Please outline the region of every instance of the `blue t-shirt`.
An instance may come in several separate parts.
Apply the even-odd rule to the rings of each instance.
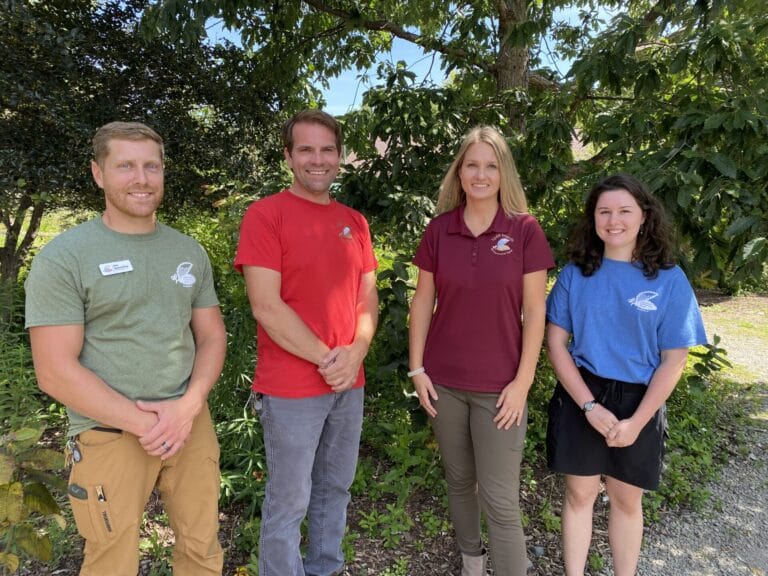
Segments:
[[[585,277],[576,265],[570,263],[561,272],[547,300],[547,320],[572,334],[569,350],[576,364],[604,378],[647,384],[661,361],[660,351],[677,348],[687,348],[708,342],[694,292],[680,267],[661,270],[655,279],[647,278],[640,267],[634,263],[604,259],[600,268],[591,276]]]

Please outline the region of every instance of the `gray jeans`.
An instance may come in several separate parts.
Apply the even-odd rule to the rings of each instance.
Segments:
[[[524,576],[528,567],[519,500],[519,475],[527,425],[527,407],[521,426],[513,426],[508,430],[498,430],[493,420],[497,413],[496,403],[499,394],[477,393],[436,386],[439,399],[434,404],[438,415],[431,421],[441,453],[447,483],[449,508],[460,551],[473,557],[482,553],[480,513],[484,513],[487,523],[491,558],[496,576]]]
[[[346,523],[346,512],[350,497],[349,489],[354,478],[358,455],[363,413],[363,388],[340,393],[300,399],[288,399],[262,395],[260,407],[255,401],[263,428],[268,474],[265,499],[262,508],[259,562],[259,576],[329,576],[342,573],[344,562],[341,545]],[[308,519],[306,560],[302,561],[300,550],[300,527],[305,515]]]

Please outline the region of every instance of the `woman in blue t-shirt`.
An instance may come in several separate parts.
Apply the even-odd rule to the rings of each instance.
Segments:
[[[570,262],[561,272],[547,302],[547,350],[559,381],[549,406],[548,461],[551,470],[565,474],[566,487],[562,513],[563,553],[566,576],[583,575],[591,539],[593,507],[603,474],[610,503],[609,534],[615,576],[635,575],[643,533],[642,494],[658,487],[663,455],[666,422],[664,404],[684,370],[689,347],[707,342],[695,296],[682,270],[673,264],[673,232],[659,201],[634,177],[622,173],[602,180],[590,191],[583,214],[571,237]]]

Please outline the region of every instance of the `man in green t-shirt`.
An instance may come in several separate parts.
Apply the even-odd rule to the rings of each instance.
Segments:
[[[142,514],[153,488],[159,489],[176,539],[173,560],[174,575],[221,575],[224,555],[218,541],[219,449],[207,405],[207,396],[222,370],[226,345],[226,335],[213,285],[211,266],[204,250],[196,241],[156,221],[155,212],[164,194],[163,141],[155,131],[140,123],[112,122],[100,128],[94,137],[91,170],[96,184],[104,191],[106,207],[101,216],[61,234],[42,249],[33,262],[26,284],[26,325],[29,329],[35,368],[40,388],[66,406],[70,420],[68,450],[72,463],[68,490],[76,525],[86,544],[80,575],[136,576],[139,565],[138,537]]]

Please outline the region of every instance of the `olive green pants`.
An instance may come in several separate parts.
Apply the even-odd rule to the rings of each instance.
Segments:
[[[439,399],[433,402],[438,414],[431,422],[439,446],[446,477],[449,508],[460,551],[468,556],[479,556],[482,552],[480,515],[482,510],[487,522],[490,555],[496,576],[525,576],[527,568],[527,557],[519,501],[519,476],[527,424],[527,407],[521,426],[514,425],[508,430],[498,430],[493,420],[497,413],[496,403],[499,394],[468,392],[439,386],[435,386]]]
[[[223,552],[218,541],[219,447],[207,406],[195,419],[188,441],[182,450],[166,461],[146,453],[135,436],[126,432],[91,430],[79,434],[76,440],[77,450],[69,481],[69,497],[78,531],[85,540],[84,557],[80,576],[136,576],[139,566],[139,532],[143,513],[152,491],[156,487],[162,499],[176,540],[173,555],[173,573],[179,576],[221,575],[223,565]]]

